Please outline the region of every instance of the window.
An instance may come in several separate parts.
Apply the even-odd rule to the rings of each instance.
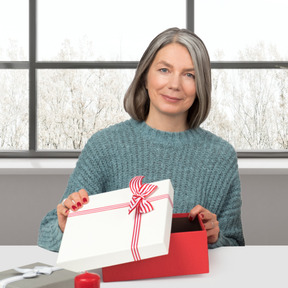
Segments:
[[[0,157],[77,157],[87,141],[93,133],[110,125],[129,118],[122,108],[123,96],[133,77],[137,63],[148,44],[158,33],[169,27],[187,27],[201,37],[207,46],[211,60],[213,83],[212,110],[203,127],[228,140],[237,150],[240,157],[281,156],[287,157],[288,152],[288,77],[288,45],[284,35],[288,22],[284,13],[288,8],[285,0],[262,0],[233,2],[226,0],[215,1],[211,0],[147,0],[143,2],[128,0],[97,1],[93,0],[12,0],[0,2],[1,15],[0,26],[10,28],[1,30],[0,53]]]
[[[212,109],[204,127],[228,140],[242,156],[270,156],[274,157],[287,155],[288,147],[288,67],[288,44],[284,36],[288,21],[286,14],[288,7],[288,2],[284,0],[256,0],[252,1],[246,0],[240,1],[218,0],[220,1],[207,0],[201,1],[195,0],[195,33],[201,36],[207,47],[212,63],[212,84],[213,88]]]
[[[1,13],[0,22],[0,33],[1,37],[0,46],[0,59],[1,63],[0,70],[0,150],[10,151],[11,150],[28,150],[28,96],[29,90],[28,83],[29,81],[27,60],[28,62],[28,13],[28,1],[18,0],[12,0],[10,1],[0,1],[0,8]]]

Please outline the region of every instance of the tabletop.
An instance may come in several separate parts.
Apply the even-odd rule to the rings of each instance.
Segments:
[[[200,288],[223,287],[272,287],[277,285],[277,287],[288,287],[288,246],[247,246],[243,247],[223,247],[209,250],[209,267],[210,271],[208,274],[192,275],[142,280],[122,282],[101,283],[101,288],[128,288],[132,287],[143,288],[150,287],[181,288],[202,287]],[[0,271],[18,267],[37,262],[41,262],[50,265],[56,265],[57,253],[45,250],[37,246],[0,246]],[[101,275],[101,269],[93,271]]]

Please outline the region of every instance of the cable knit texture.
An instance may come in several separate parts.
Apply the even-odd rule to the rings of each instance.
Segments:
[[[89,140],[78,159],[76,167],[71,175],[65,192],[59,203],[70,194],[83,188],[87,190],[90,195],[129,187],[129,182],[134,176],[141,175],[145,176],[144,183],[170,179],[174,188],[174,213],[184,213],[189,211],[198,204],[216,214],[219,222],[220,232],[218,242],[209,245],[209,249],[221,246],[229,246],[244,245],[244,241],[241,220],[241,192],[236,153],[233,147],[227,142],[202,128],[192,129],[182,132],[165,132],[153,129],[144,122],[138,122],[131,119],[95,133]],[[62,233],[58,225],[56,209],[48,213],[41,223],[38,241],[38,245],[49,250],[55,251],[59,250],[62,237]]]

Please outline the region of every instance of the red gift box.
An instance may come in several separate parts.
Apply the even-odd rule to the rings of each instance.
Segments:
[[[199,216],[191,222],[188,218],[188,213],[182,214],[174,214],[173,217],[170,241],[169,251],[168,255],[159,256],[138,261],[102,268],[102,274],[104,282],[122,281],[142,279],[175,276],[208,273],[209,269],[208,251],[207,234],[202,221]]]

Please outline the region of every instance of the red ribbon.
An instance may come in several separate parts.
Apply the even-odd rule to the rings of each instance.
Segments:
[[[132,237],[131,246],[131,251],[135,262],[136,261],[141,260],[140,254],[138,248],[139,236],[140,232],[141,220],[141,215],[150,212],[154,209],[152,205],[148,200],[144,199],[149,196],[157,187],[157,185],[149,184],[142,184],[142,179],[143,181],[144,176],[137,176],[130,180],[129,187],[133,194],[132,198],[130,202],[128,211],[129,215],[135,208],[135,217]]]

